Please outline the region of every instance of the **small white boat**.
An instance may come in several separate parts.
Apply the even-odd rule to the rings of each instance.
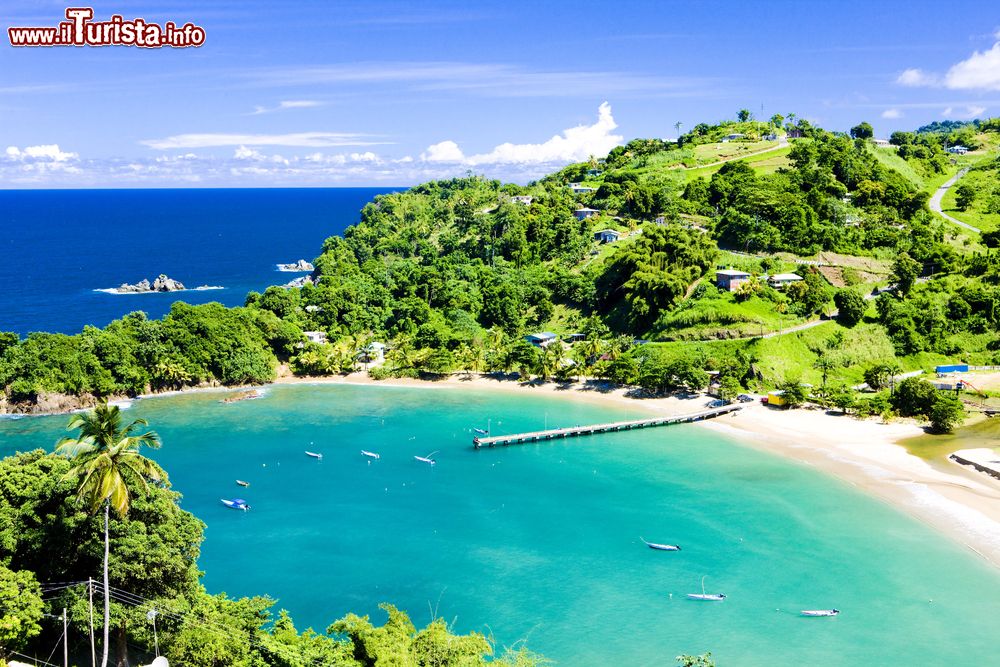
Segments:
[[[425,456],[414,456],[414,459],[420,462],[428,464],[432,466],[436,465],[436,461],[431,457],[435,454],[439,452],[435,451]]]
[[[243,487],[249,487],[250,483],[246,481],[237,479],[236,482],[239,485]]]
[[[826,609],[824,610],[805,610],[801,611],[801,615],[807,617],[833,617],[839,615],[840,611],[837,609]]]
[[[702,582],[702,594],[692,594],[690,593],[686,595],[687,598],[692,600],[707,601],[724,601],[728,597],[724,594],[709,594],[705,593],[704,581],[706,577],[703,575]]]
[[[307,456],[312,457],[318,459],[322,459],[323,457],[322,453],[317,453],[306,450],[305,453]]]
[[[672,551],[680,551],[681,547],[677,545],[658,543],[649,542],[640,537],[640,540],[644,543],[650,548],[655,550]]]
[[[230,500],[226,499],[221,499],[221,502],[226,506],[230,508],[245,511],[249,511],[250,507],[245,500],[241,499],[234,499]]]
[[[362,455],[369,458],[376,459],[380,459],[380,455],[377,453],[372,452],[364,450],[361,450]]]
[[[489,435],[489,431],[485,429],[477,428],[472,429],[478,434],[480,435],[484,435],[488,436]]]

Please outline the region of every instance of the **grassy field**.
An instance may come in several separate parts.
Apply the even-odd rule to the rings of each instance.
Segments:
[[[768,333],[803,323],[805,319],[788,312],[782,313],[774,302],[755,296],[743,301],[737,301],[732,293],[719,291],[711,285],[712,279],[703,279],[704,295],[686,300],[676,309],[658,321],[655,331],[649,336],[656,339],[683,340],[695,341],[716,338],[740,338]]]
[[[755,168],[769,173],[789,164],[787,157],[791,147],[786,147],[758,155],[753,155],[740,159]],[[689,169],[680,172],[684,182],[700,177],[709,178],[720,169],[722,165],[714,165],[714,166]]]

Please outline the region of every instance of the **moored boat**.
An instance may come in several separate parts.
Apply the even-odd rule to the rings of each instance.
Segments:
[[[681,547],[678,545],[659,543],[647,542],[644,538],[640,537],[640,540],[644,543],[650,548],[655,550],[672,551],[680,551]]]
[[[687,599],[702,601],[724,601],[728,597],[724,594],[706,594],[705,589],[704,582],[707,575],[702,577],[702,594],[693,593],[695,594],[690,593],[686,595]]]
[[[221,502],[226,506],[230,508],[239,510],[246,511],[250,510],[250,507],[245,500],[241,499],[234,499],[230,500],[226,499],[221,499]]]
[[[317,453],[306,450],[305,453],[307,456],[319,459],[323,459],[323,455],[321,453]]]
[[[372,452],[364,450],[361,450],[362,455],[373,459],[380,459],[380,455],[377,453]]]
[[[801,615],[807,617],[831,617],[839,615],[840,611],[834,608],[835,609],[815,610],[805,610],[801,611]]]
[[[436,465],[436,461],[431,457],[438,452],[436,451],[424,456],[414,456],[414,459],[420,462],[428,464],[432,466]]]
[[[238,479],[237,478],[236,483],[239,485],[243,487],[249,487],[250,483],[246,481]]]

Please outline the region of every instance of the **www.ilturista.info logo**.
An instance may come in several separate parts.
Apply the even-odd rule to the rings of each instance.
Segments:
[[[94,9],[87,7],[65,9],[66,21],[62,21],[55,27],[8,27],[8,34],[11,46],[19,47],[86,46],[134,46],[146,48],[171,47],[175,48],[198,47],[204,44],[206,36],[205,29],[189,22],[180,27],[170,20],[163,25],[147,22],[141,18],[126,20],[120,15],[112,15],[109,21],[93,21]]]

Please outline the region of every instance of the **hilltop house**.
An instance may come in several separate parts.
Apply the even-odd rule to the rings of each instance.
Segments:
[[[737,290],[739,286],[750,279],[751,274],[741,271],[729,269],[716,270],[716,286],[720,289],[732,292]]]
[[[574,213],[575,217],[579,220],[587,219],[596,215],[601,212],[596,209],[585,207],[579,207]]]
[[[885,139],[879,139],[875,138],[877,139],[872,139],[873,144],[877,147],[884,148],[890,147],[891,143]]]
[[[767,278],[768,284],[773,288],[780,289],[792,283],[803,280],[802,277],[794,273],[783,273],[774,275]]]
[[[955,145],[957,146],[952,146],[945,149],[947,153],[963,155],[965,154],[970,150],[966,147],[961,145]]]
[[[596,192],[596,188],[584,186],[580,183],[570,183],[567,187],[575,194],[584,194]]]
[[[532,203],[534,197],[526,195],[517,195],[510,198],[511,202],[520,204],[528,206]]]
[[[722,143],[726,143],[730,141],[740,140],[746,137],[741,133],[732,133],[722,138]]]
[[[601,175],[602,171],[595,169],[589,169],[586,173],[587,177],[590,178],[595,178]]]
[[[536,347],[544,348],[557,340],[556,334],[549,332],[538,332],[540,333],[535,333],[525,336],[525,340]]]
[[[594,238],[602,243],[612,243],[618,241],[622,236],[621,232],[610,229],[604,229],[594,233]]]

